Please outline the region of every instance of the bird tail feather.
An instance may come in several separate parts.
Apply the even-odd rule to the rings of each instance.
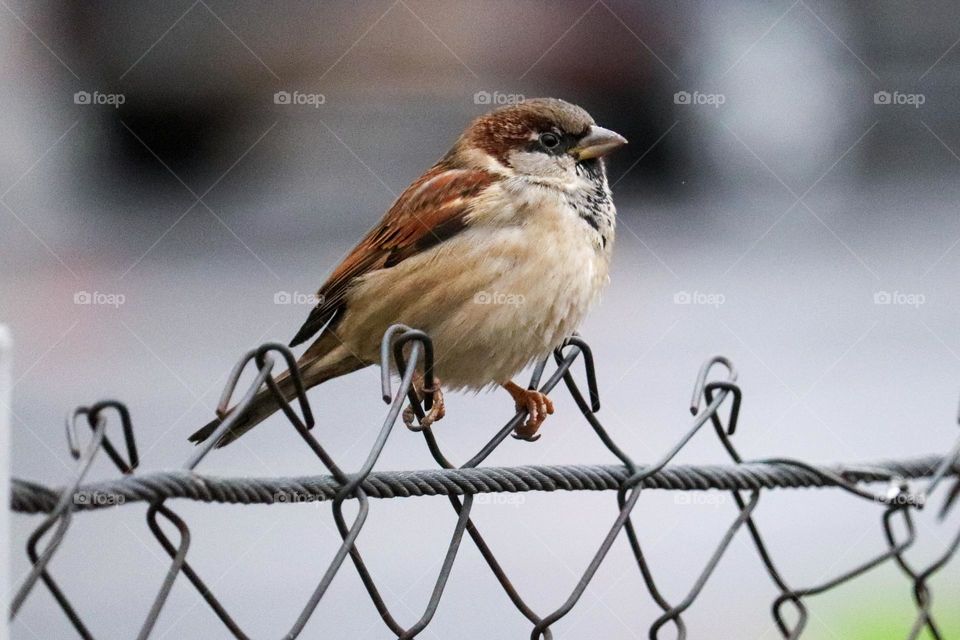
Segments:
[[[265,420],[279,409],[280,405],[269,388],[265,388],[257,393],[246,411],[219,440],[216,447],[221,448],[231,443]],[[354,371],[368,365],[352,356],[347,356],[325,365],[301,365],[301,374],[305,388],[310,388],[331,379]],[[286,371],[275,379],[284,398],[290,403],[296,398],[296,386],[290,372]],[[188,440],[198,445],[211,437],[218,427],[223,423],[219,416],[191,435]]]

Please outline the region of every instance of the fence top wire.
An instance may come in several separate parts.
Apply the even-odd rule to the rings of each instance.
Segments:
[[[283,504],[334,500],[342,487],[332,475],[258,478],[231,478],[203,475],[186,471],[152,473],[81,485],[73,493],[76,511],[96,510],[139,501],[151,502],[168,498],[182,498],[196,501],[235,504]],[[371,472],[360,486],[369,498],[381,499],[410,497],[565,491],[608,491],[621,489],[631,473],[622,465],[530,465],[530,466]],[[924,456],[905,460],[805,468],[782,462],[746,462],[740,465],[672,465],[647,477],[638,485],[644,489],[691,491],[706,490],[748,490],[783,488],[817,488],[842,486],[832,479],[839,476],[852,483],[887,482],[892,478],[910,480],[929,477],[944,460],[943,456]],[[22,513],[52,513],[64,488],[53,488],[15,479],[12,494],[12,509]],[[960,473],[960,465],[953,464],[949,473]]]
[[[708,359],[697,374],[690,406],[692,425],[658,461],[638,465],[616,444],[597,417],[600,401],[592,351],[578,335],[568,339],[554,354],[556,367],[544,382],[549,361],[539,362],[528,385],[548,394],[562,381],[589,426],[620,465],[479,467],[510,434],[523,440],[536,440],[519,429],[527,415],[521,410],[462,466],[448,460],[429,425],[423,425],[424,411],[411,382],[418,368],[424,375],[427,388],[433,387],[433,345],[426,333],[396,324],[384,334],[380,362],[394,360],[402,381],[394,394],[387,365],[382,367],[382,397],[390,405],[379,434],[361,469],[345,473],[311,433],[315,420],[292,353],[285,346],[271,342],[247,353],[233,369],[217,410],[224,419],[214,434],[194,451],[180,470],[136,475],[139,461],[130,414],[121,402],[105,401],[77,409],[67,423],[67,441],[78,468],[67,486],[53,488],[15,478],[11,508],[22,513],[47,514],[26,543],[32,568],[11,600],[10,617],[14,618],[37,582],[43,582],[82,639],[94,637],[47,567],[63,540],[76,512],[141,501],[147,502],[147,525],[172,561],[137,638],[149,638],[175,581],[183,573],[235,638],[249,638],[187,560],[191,534],[186,522],[165,503],[170,498],[242,504],[329,501],[342,543],[284,639],[299,637],[348,555],[386,627],[399,639],[414,638],[428,626],[437,609],[465,533],[470,537],[519,613],[531,623],[531,640],[553,638],[552,626],[577,604],[618,535],[625,534],[648,592],[663,613],[649,625],[649,638],[657,639],[663,626],[672,625],[677,639],[688,636],[682,614],[694,603],[736,534],[745,529],[778,594],[772,605],[773,619],[782,638],[800,638],[808,621],[807,599],[892,562],[910,580],[917,616],[904,637],[913,640],[926,630],[935,640],[943,637],[933,615],[929,578],[947,564],[960,546],[960,531],[950,538],[938,557],[919,568],[906,557],[918,536],[912,518],[947,477],[960,474],[960,438],[946,454],[874,463],[821,466],[786,458],[744,461],[733,444],[742,396],[732,362],[719,356]],[[603,541],[566,600],[546,616],[536,613],[522,598],[470,516],[475,496],[483,492],[615,490],[619,511]],[[776,567],[752,514],[765,489],[833,486],[877,506],[887,549],[825,582],[805,588],[791,588]],[[363,560],[357,540],[369,512],[369,498],[445,495],[458,519],[429,600],[417,622],[404,626],[392,615]],[[673,605],[660,593],[630,515],[644,489],[731,491],[737,514],[683,600]],[[272,391],[289,423],[330,473],[298,478],[224,478],[198,474],[195,469],[236,421],[246,415],[255,393],[265,386]],[[421,435],[440,469],[394,472],[372,471],[406,402],[419,423],[407,426]],[[671,465],[671,461],[708,422],[732,465]],[[121,473],[118,479],[82,484],[94,457],[102,449]],[[282,397],[272,372],[279,357],[291,371],[297,392],[294,404]],[[240,376],[252,361],[256,368],[255,380],[228,414]],[[125,456],[107,435],[107,426],[119,419]],[[959,479],[947,491],[940,514],[944,517],[960,493]],[[349,523],[342,509],[347,500],[359,502],[356,517]],[[176,527],[179,537],[176,543],[160,528],[159,517]],[[575,379],[573,365],[583,363],[586,393]],[[80,431],[85,422],[93,437],[83,446]],[[788,624],[782,608],[789,602],[795,613]],[[887,484],[880,492],[870,487],[879,481]],[[718,368],[726,372],[722,379],[713,377]]]

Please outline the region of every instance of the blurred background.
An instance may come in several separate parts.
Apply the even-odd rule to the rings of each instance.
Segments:
[[[57,485],[72,473],[61,420],[73,407],[105,398],[121,398],[132,410],[145,471],[180,467],[192,450],[185,437],[211,417],[227,372],[246,349],[268,340],[288,341],[309,311],[307,297],[402,189],[445,152],[469,119],[504,101],[547,95],[575,101],[631,142],[607,164],[620,215],[611,286],[583,329],[597,357],[605,425],[638,462],[657,460],[690,424],[686,406],[698,367],[712,353],[726,354],[739,366],[745,401],[736,441],[745,458],[792,456],[815,462],[851,462],[945,452],[958,434],[960,196],[960,8],[949,2],[480,2],[398,1],[271,4],[206,0],[160,3],[61,3],[0,0],[0,316],[16,338],[12,467],[15,476]],[[250,635],[274,638],[290,627],[340,542],[326,505],[244,508],[175,503],[193,530],[190,560]],[[612,494],[525,494],[519,503],[476,505],[474,517],[519,590],[537,611],[552,610],[566,598],[617,513]],[[79,517],[50,567],[98,638],[133,638],[169,565],[136,506]],[[792,585],[814,585],[885,549],[878,508],[833,491],[791,491],[766,494],[755,514],[780,569]],[[412,624],[425,606],[455,519],[446,499],[375,501],[359,544],[400,622]],[[737,510],[725,495],[691,503],[652,490],[642,497],[634,518],[665,597],[676,602],[686,593]],[[778,638],[768,608],[776,592],[742,531],[686,619],[691,638]],[[889,566],[811,601],[810,638],[905,638],[913,618],[908,582]],[[658,613],[621,537],[577,608],[553,628],[557,638],[643,638]],[[466,541],[427,638],[526,638],[530,626],[507,599],[471,542]],[[344,469],[360,467],[384,416],[376,370],[369,369],[313,390],[320,439]],[[199,471],[222,475],[273,476],[324,472],[291,429],[274,419],[236,445],[208,456]],[[509,440],[486,463],[498,465],[614,462],[561,392],[557,412],[536,444]],[[343,568],[306,628],[303,637],[390,638],[352,567]],[[448,417],[435,429],[449,456],[466,461],[513,413],[507,394],[448,395]],[[227,632],[186,581],[179,579],[153,637],[226,638]],[[36,588],[13,626],[13,638],[70,638],[74,633],[47,591]],[[377,468],[414,469],[435,466],[419,435],[395,430]],[[946,632],[960,635],[960,569],[955,562],[933,580],[936,610]],[[920,564],[941,552],[955,529],[925,514],[914,558]],[[725,462],[715,437],[700,435],[678,462]],[[22,548],[37,518],[14,518],[14,581],[29,568]],[[114,476],[105,457],[94,466],[93,479]]]

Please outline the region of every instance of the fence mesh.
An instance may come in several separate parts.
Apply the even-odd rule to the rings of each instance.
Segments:
[[[808,599],[892,562],[910,582],[917,617],[904,635],[912,640],[926,630],[931,638],[944,638],[933,616],[930,578],[950,561],[960,545],[958,530],[932,562],[920,567],[905,557],[918,538],[913,516],[947,478],[960,475],[960,438],[945,455],[876,463],[825,467],[785,458],[744,461],[733,444],[742,397],[733,363],[721,356],[708,359],[697,374],[690,407],[693,424],[656,463],[639,465],[616,444],[597,417],[600,404],[592,351],[580,337],[571,337],[554,353],[555,367],[547,376],[548,359],[537,364],[528,387],[549,393],[563,382],[590,428],[620,464],[496,468],[479,466],[508,437],[535,440],[521,429],[527,413],[519,410],[474,457],[457,466],[445,456],[431,428],[420,426],[430,397],[422,405],[413,387],[414,373],[422,370],[427,388],[433,385],[433,347],[428,334],[398,324],[386,331],[381,346],[381,362],[395,361],[401,384],[393,391],[389,366],[382,367],[382,395],[389,409],[377,438],[360,470],[345,473],[311,432],[315,420],[292,353],[283,345],[271,342],[248,352],[233,368],[217,408],[225,418],[213,436],[197,448],[179,471],[135,475],[139,462],[131,418],[124,404],[109,400],[75,410],[67,424],[68,445],[78,467],[66,487],[52,488],[15,478],[11,506],[17,512],[47,515],[26,542],[32,568],[11,599],[11,620],[38,582],[45,584],[81,638],[94,637],[47,567],[66,535],[75,512],[146,501],[148,527],[172,561],[137,638],[149,638],[177,577],[185,576],[235,638],[249,638],[188,561],[190,528],[166,502],[173,498],[240,504],[329,501],[342,543],[284,639],[298,638],[348,556],[385,625],[399,639],[414,638],[428,626],[438,607],[465,534],[472,540],[510,600],[531,624],[531,639],[552,639],[551,627],[575,607],[618,536],[625,535],[647,590],[662,612],[650,625],[649,638],[658,639],[664,626],[673,626],[675,638],[687,637],[683,615],[694,603],[736,534],[745,529],[778,594],[770,609],[782,638],[801,638],[808,621]],[[615,491],[619,512],[569,597],[553,611],[539,614],[527,604],[470,517],[475,496],[486,492],[579,491]],[[834,488],[876,505],[887,547],[882,553],[821,583],[804,587],[790,586],[777,567],[752,516],[764,490],[799,487]],[[458,519],[425,610],[416,622],[406,627],[394,617],[366,566],[357,541],[369,512],[369,500],[444,494]],[[662,594],[645,556],[631,514],[644,489],[687,491],[715,489],[730,491],[738,512],[684,598],[672,603]],[[215,478],[195,473],[198,466],[222,436],[248,409],[256,392],[265,385],[273,391],[287,420],[328,471],[327,475],[299,478]],[[417,419],[409,428],[421,434],[439,469],[406,472],[372,471],[406,402]],[[669,464],[708,422],[731,462],[727,465],[695,466]],[[119,479],[82,484],[94,457],[102,449],[121,473]],[[281,359],[293,373],[298,394],[292,403],[283,399],[272,372]],[[228,416],[241,374],[252,363],[256,370],[254,381]],[[960,494],[960,478],[946,492],[939,515],[944,516]],[[120,422],[126,455],[107,435],[109,423]],[[176,527],[180,540],[172,540],[160,527],[161,518]],[[343,513],[346,501],[357,501],[357,514],[350,522]],[[585,390],[572,373],[577,362],[584,365]],[[80,435],[85,422],[93,437],[83,446]]]

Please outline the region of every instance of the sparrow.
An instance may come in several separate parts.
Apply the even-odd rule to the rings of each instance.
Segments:
[[[575,331],[607,282],[615,232],[615,209],[602,157],[628,142],[621,135],[597,125],[584,109],[560,99],[531,99],[496,109],[472,121],[447,154],[402,192],[384,216],[333,271],[317,293],[318,302],[290,343],[291,347],[313,340],[297,363],[306,389],[332,379],[380,362],[380,342],[388,326],[399,323],[425,331],[433,339],[435,387],[426,390],[422,371],[417,371],[412,385],[420,399],[430,394],[433,405],[420,424],[426,426],[445,416],[442,389],[478,391],[500,385],[511,395],[518,411],[527,411],[527,420],[516,432],[530,439],[555,407],[546,395],[513,383],[512,378],[531,363],[546,357]],[[219,448],[237,439],[280,408],[270,391],[266,388],[258,393],[248,411],[216,444]],[[225,416],[220,416],[193,434],[189,440],[198,444],[211,436]],[[281,392],[291,400],[297,391],[288,371],[276,378]],[[414,415],[409,407],[403,419],[410,425]]]

